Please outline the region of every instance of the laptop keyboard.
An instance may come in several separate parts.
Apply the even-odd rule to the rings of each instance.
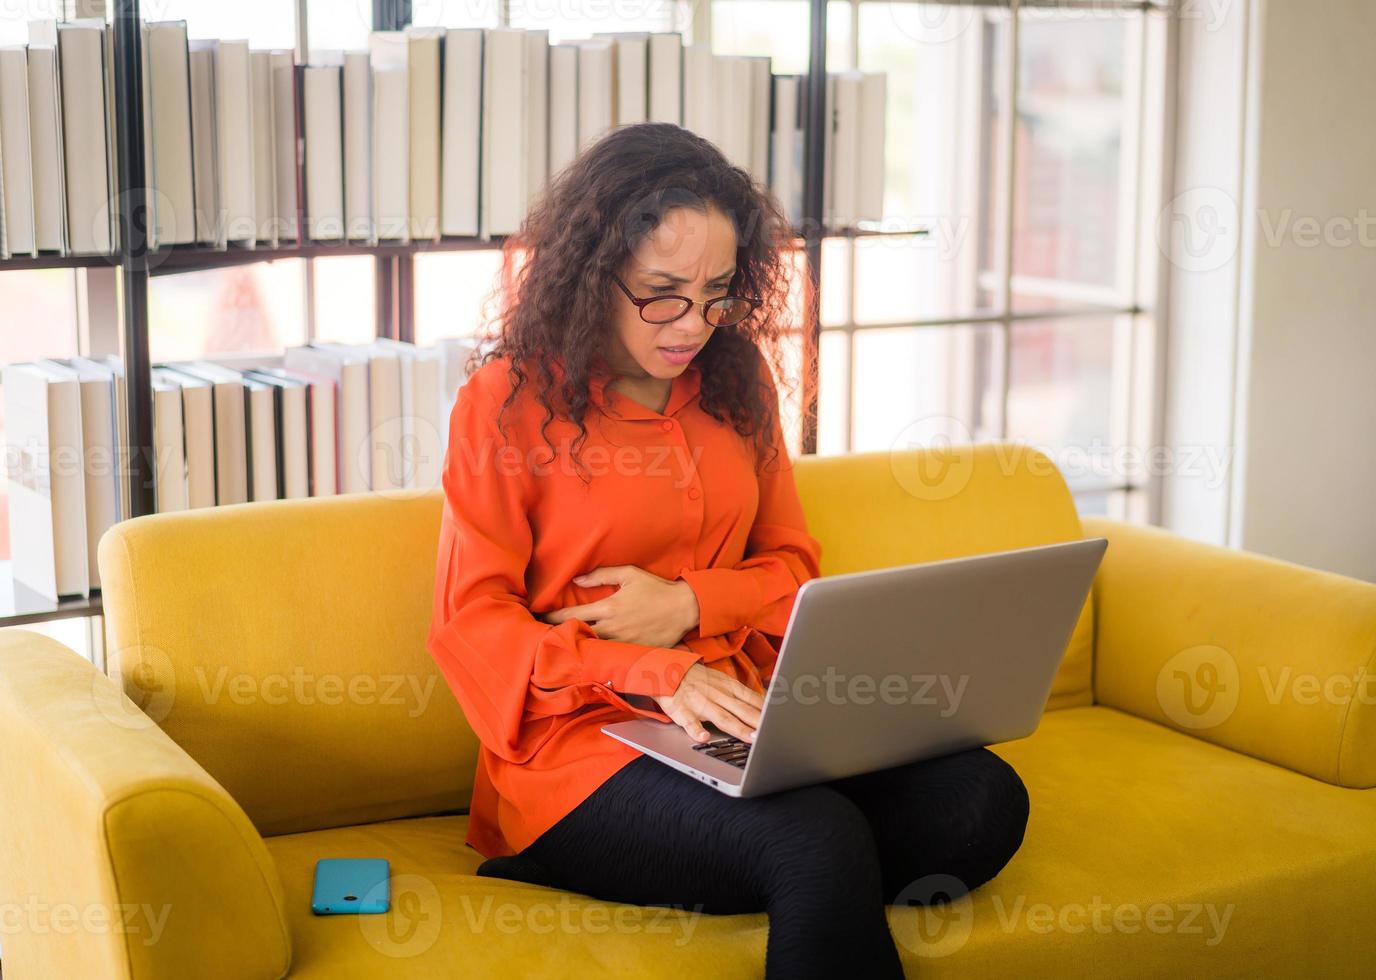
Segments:
[[[692,748],[705,754],[741,769],[745,768],[752,744],[731,735],[721,735],[705,742],[692,744]]]

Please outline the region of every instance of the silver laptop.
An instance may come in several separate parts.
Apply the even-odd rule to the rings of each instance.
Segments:
[[[699,744],[675,723],[644,718],[602,726],[602,731],[730,796],[751,797],[1024,737],[1036,730],[1058,668],[1108,542],[1103,536],[1067,542],[811,579],[797,593],[753,744],[705,724],[713,739]]]

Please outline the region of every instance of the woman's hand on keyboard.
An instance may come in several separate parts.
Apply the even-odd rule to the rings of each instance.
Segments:
[[[655,696],[654,700],[667,715],[697,741],[705,741],[713,736],[703,726],[702,721],[709,721],[724,732],[748,742],[753,741],[763,706],[763,695],[724,673],[699,663],[692,664],[672,695]],[[676,648],[690,649],[680,643]]]

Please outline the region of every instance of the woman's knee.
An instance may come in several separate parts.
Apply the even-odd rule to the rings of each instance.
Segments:
[[[827,787],[814,786],[760,798],[760,802],[771,801],[766,869],[776,883],[782,880],[794,885],[806,881],[826,882],[830,888],[849,887],[878,890],[881,878],[878,852],[872,828],[863,812],[852,800]]]
[[[950,812],[950,851],[953,867],[951,872],[972,890],[996,876],[1022,846],[1030,812],[1030,799],[1024,783],[1016,771],[1008,762],[986,748],[979,748],[952,758],[962,766],[961,800]]]

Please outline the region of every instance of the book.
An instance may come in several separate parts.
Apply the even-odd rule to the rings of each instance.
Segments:
[[[483,30],[479,28],[458,28],[446,30],[444,42],[441,148],[442,176],[441,197],[441,232],[446,235],[477,236],[479,229],[479,175],[482,104],[483,50]]]
[[[342,90],[343,150],[344,237],[354,241],[376,242],[373,218],[372,157],[372,73],[367,50],[344,51]]]
[[[441,42],[446,32],[444,28],[411,26],[406,29],[409,85],[409,146],[410,236],[412,240],[440,238],[441,67]]]
[[[304,135],[305,237],[313,241],[342,239],[344,235],[344,205],[342,109],[342,66],[333,62],[302,66],[301,77]],[[320,62],[342,60],[342,51],[328,54],[316,53]]]
[[[111,117],[105,81],[105,24],[102,20],[83,18],[58,24],[58,66],[61,85],[61,139],[64,165],[68,254],[110,254],[116,235],[114,224],[112,166],[108,153],[107,130]]]
[[[196,233],[193,175],[188,42],[186,21],[146,22],[142,29],[144,78],[145,146],[145,173],[150,186],[148,201],[150,210],[149,247],[156,248],[166,244],[185,244],[195,241]]]
[[[485,238],[516,233],[528,207],[526,157],[528,145],[527,104],[528,55],[522,30],[513,28],[487,28],[484,35],[484,72],[482,98],[480,237]]]
[[[50,360],[4,365],[2,381],[6,425],[8,500],[13,555],[13,580],[51,600],[90,594],[81,418],[81,397],[77,372]]]
[[[275,107],[273,93],[271,51],[250,51],[251,130],[253,169],[253,219],[255,244],[278,246],[279,227],[276,218],[276,186]]]
[[[30,142],[28,50],[25,46],[0,46],[0,193],[3,203],[7,255],[37,256],[35,230],[34,194],[31,146]]]
[[[255,244],[257,233],[255,211],[253,125],[251,104],[252,88],[248,42],[243,40],[221,40],[213,50],[214,72],[217,171],[220,176],[222,238],[228,242]]]

